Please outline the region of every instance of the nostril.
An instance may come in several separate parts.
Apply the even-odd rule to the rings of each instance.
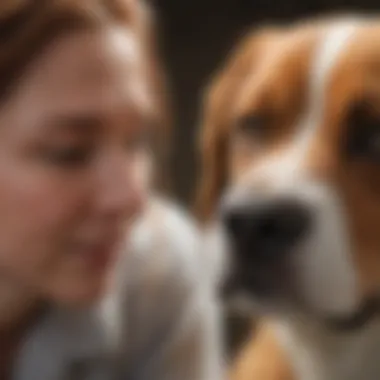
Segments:
[[[270,238],[274,236],[278,235],[281,229],[278,223],[276,218],[263,218],[257,227],[257,235],[258,235],[265,239],[266,238]]]
[[[282,238],[290,243],[294,242],[301,238],[308,230],[310,227],[311,221],[311,217],[309,209],[301,204],[296,202],[289,202],[290,203],[285,202],[277,206],[277,211],[273,217],[273,221],[277,224],[277,233],[273,236],[282,236]]]
[[[240,235],[244,232],[243,231],[247,229],[248,216],[243,213],[243,212],[239,210],[235,210],[227,213],[224,217],[224,224],[228,232],[229,233],[234,236]]]
[[[224,220],[224,224],[227,234],[231,237],[231,242],[236,248],[243,249],[248,252],[254,248],[254,243],[261,239],[258,235],[260,222],[255,213],[253,208],[248,207],[242,210],[242,208],[231,210],[225,215]]]

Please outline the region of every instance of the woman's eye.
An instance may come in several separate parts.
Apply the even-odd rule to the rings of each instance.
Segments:
[[[72,146],[74,147],[55,148],[47,150],[45,154],[46,159],[51,163],[67,168],[84,166],[88,163],[92,156],[92,149],[87,147],[76,147]]]

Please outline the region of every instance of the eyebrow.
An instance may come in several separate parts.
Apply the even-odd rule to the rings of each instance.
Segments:
[[[46,124],[50,129],[54,129],[58,128],[70,131],[87,132],[92,132],[100,129],[104,124],[104,118],[101,114],[87,113],[76,113],[78,114],[66,115],[56,115],[49,119]]]
[[[95,110],[93,111],[73,111],[70,113],[58,113],[53,115],[44,123],[48,130],[52,131],[85,134],[93,134],[100,133],[103,128],[108,124],[107,115],[99,111]],[[136,118],[132,118],[132,124],[129,124],[131,121],[126,115],[124,122],[121,120],[125,127],[130,126],[134,129],[138,129],[150,135],[155,135],[160,128],[159,125],[159,120],[151,115],[147,115],[139,111],[135,114]]]

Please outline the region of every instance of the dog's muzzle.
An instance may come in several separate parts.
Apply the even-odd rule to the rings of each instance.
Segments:
[[[241,205],[234,205],[224,208],[221,216],[225,230],[231,243],[231,247],[233,251],[233,270],[226,282],[224,289],[226,293],[232,291],[235,285],[261,296],[266,292],[271,293],[273,289],[288,281],[283,277],[287,275],[285,268],[288,264],[288,257],[294,249],[307,235],[312,225],[312,216],[307,206],[299,200],[288,197],[280,197],[274,200]]]

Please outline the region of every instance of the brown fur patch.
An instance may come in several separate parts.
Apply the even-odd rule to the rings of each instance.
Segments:
[[[254,332],[240,354],[230,372],[229,380],[294,380],[294,376],[293,371],[285,354],[279,345],[273,332],[269,324],[260,324]]]

